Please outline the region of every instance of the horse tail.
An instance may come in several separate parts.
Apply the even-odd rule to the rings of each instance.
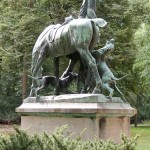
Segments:
[[[92,27],[93,33],[92,39],[90,43],[89,48],[91,50],[93,50],[95,46],[98,42],[99,38],[99,28],[97,27],[95,22],[91,20]]]

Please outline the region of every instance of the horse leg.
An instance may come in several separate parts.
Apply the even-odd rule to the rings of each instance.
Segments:
[[[92,75],[91,71],[92,71],[90,67],[88,67],[86,75],[85,83],[83,88],[81,92],[82,93],[87,93],[88,92],[88,88],[90,84],[91,80],[91,75]]]
[[[87,73],[88,69],[86,68],[88,68],[85,61],[86,60],[80,59],[80,64],[78,76],[77,87],[77,92],[80,93],[86,93],[84,92],[85,86],[85,82],[86,82],[85,78],[87,75]]]
[[[34,74],[34,69],[36,65],[39,55],[39,54],[36,50],[36,53],[32,54],[32,61],[31,68],[32,78],[33,76],[32,80],[31,90],[29,96],[30,97],[34,96],[34,95],[36,88],[37,84],[36,83],[36,77],[32,75]]]
[[[77,84],[77,93],[81,93],[83,86],[83,82],[82,82],[84,70],[83,67],[83,62],[82,64],[81,60],[79,60],[80,61],[80,65],[79,70]],[[65,71],[64,72],[61,77],[62,78],[66,77],[66,76],[70,74],[68,73],[73,71],[76,64],[77,64],[78,60],[78,59],[74,60],[76,59],[70,59],[69,64]]]
[[[60,95],[60,91],[59,80],[59,57],[55,57],[57,58],[54,58],[54,69],[55,67],[54,75],[56,78],[56,83],[55,90],[53,91],[55,91],[54,95]]]
[[[35,96],[33,95],[37,96],[37,92],[36,88],[41,86],[40,83],[40,79],[37,78],[40,76],[42,76],[42,68],[43,56],[43,52],[39,53],[33,57],[34,64],[33,62],[32,67],[32,75],[34,78],[33,77],[32,82],[30,96]],[[36,58],[36,62],[35,60]]]
[[[62,78],[66,77],[69,73],[70,72],[72,72],[78,60],[76,60],[70,59],[69,64],[65,71],[63,73],[61,77]]]
[[[35,83],[36,85],[35,79],[32,79],[31,91],[30,92],[29,97],[30,97],[34,96],[35,88]]]
[[[95,59],[94,58],[89,51],[88,48],[82,49],[84,48],[80,49],[82,48],[78,48],[78,52],[79,52],[81,57],[84,59],[85,59],[86,62],[89,67],[91,68],[94,75],[96,81],[96,85],[92,93],[100,93],[100,87],[102,87],[102,82],[100,77],[98,71]]]

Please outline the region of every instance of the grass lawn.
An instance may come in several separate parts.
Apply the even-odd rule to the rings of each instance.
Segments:
[[[131,127],[131,135],[132,137],[136,135],[136,134],[140,134],[140,136],[138,140],[138,144],[136,150],[150,150],[150,123],[149,125],[147,124],[143,125],[139,125],[138,127]]]

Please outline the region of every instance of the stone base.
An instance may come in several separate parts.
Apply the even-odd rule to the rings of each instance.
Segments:
[[[127,103],[123,103],[120,98],[114,98],[111,102],[102,95],[100,94],[80,94],[78,95],[74,94],[69,95],[63,95],[55,97],[50,96],[46,97],[40,97],[40,99],[32,98],[34,97],[25,99],[23,104],[15,110],[19,113],[21,113],[21,128],[26,130],[30,133],[41,133],[44,131],[51,133],[56,129],[54,128],[67,124],[68,126],[66,133],[73,133],[73,137],[75,138],[79,136],[84,140],[92,140],[97,137],[106,140],[111,139],[118,143],[120,140],[121,133],[126,134],[129,138],[130,134],[130,117],[136,113],[136,110]]]

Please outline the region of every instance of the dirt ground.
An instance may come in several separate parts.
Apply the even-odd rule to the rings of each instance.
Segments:
[[[0,135],[7,134],[9,134],[15,132],[13,125],[8,125],[0,124]]]

